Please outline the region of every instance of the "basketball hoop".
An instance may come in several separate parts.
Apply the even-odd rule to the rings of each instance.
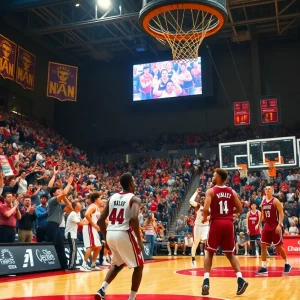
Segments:
[[[239,169],[240,176],[241,178],[245,178],[249,175],[248,174],[247,164],[239,164],[238,166],[237,164],[238,171]]]
[[[141,27],[150,35],[154,37],[163,44],[168,43],[172,50],[173,59],[178,61],[187,60],[185,61],[197,60],[199,48],[205,37],[211,36],[219,31],[223,27],[227,20],[226,0],[154,0],[147,3],[141,10],[139,20]]]

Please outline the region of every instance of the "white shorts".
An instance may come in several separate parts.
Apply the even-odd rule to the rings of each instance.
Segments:
[[[107,243],[112,253],[112,265],[120,266],[126,264],[130,268],[134,268],[143,265],[144,261],[143,257],[142,252],[138,245],[135,237],[131,231],[107,231]]]
[[[201,241],[207,240],[209,231],[209,225],[194,225],[193,231],[193,235],[194,241],[199,243]]]
[[[83,236],[84,247],[86,248],[102,246],[100,239],[99,234],[95,228],[90,225],[87,225],[83,226],[83,232],[82,230]]]

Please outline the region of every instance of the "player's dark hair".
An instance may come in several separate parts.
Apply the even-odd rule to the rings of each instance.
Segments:
[[[91,194],[89,198],[90,198],[91,202],[93,203],[100,197],[100,193],[96,192],[95,192]]]
[[[57,187],[53,187],[49,189],[50,196],[53,197],[54,193],[60,188],[56,186]]]
[[[71,204],[73,209],[75,209],[75,208],[77,204],[77,203],[81,203],[77,200],[76,200],[71,203],[73,204]]]
[[[218,167],[215,171],[221,178],[223,182],[225,182],[227,178],[228,174],[226,170],[219,168]]]
[[[131,182],[132,182],[132,174],[130,173],[125,173],[121,175],[120,179],[120,183],[124,190],[128,190],[129,187]]]

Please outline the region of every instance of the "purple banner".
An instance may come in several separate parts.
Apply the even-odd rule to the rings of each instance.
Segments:
[[[59,63],[49,62],[48,72],[47,95],[48,97],[52,97],[57,99],[61,101],[75,101],[76,103],[77,97],[77,85],[78,71],[78,67],[61,64]]]
[[[34,90],[35,70],[36,60],[36,56],[19,46],[18,49],[17,69],[16,72],[16,82],[20,84],[24,89],[27,89]]]
[[[0,33],[0,75],[5,79],[7,79],[14,80],[15,76],[15,71],[16,53],[17,47],[16,43],[13,42],[8,39],[2,35]]]

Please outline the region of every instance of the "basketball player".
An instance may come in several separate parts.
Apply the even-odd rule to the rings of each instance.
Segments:
[[[125,264],[130,268],[134,268],[132,279],[131,292],[129,298],[130,300],[134,300],[142,279],[143,267],[144,262],[142,254],[143,244],[140,234],[139,223],[138,217],[141,203],[141,200],[133,194],[135,190],[135,183],[134,179],[130,173],[124,173],[120,178],[120,183],[123,188],[123,192],[114,194],[109,200],[102,213],[99,221],[101,231],[103,234],[108,246],[111,250],[112,254],[112,266],[107,274],[105,279],[100,288],[95,295],[95,300],[101,300],[105,299],[106,290],[109,285],[123,268]],[[109,221],[107,228],[105,222],[107,216]]]
[[[265,189],[265,197],[261,204],[262,212],[260,221],[264,221],[264,225],[262,231],[261,247],[262,263],[262,268],[255,274],[260,275],[268,274],[266,263],[267,253],[267,246],[269,246],[273,243],[275,245],[277,253],[279,253],[285,261],[284,272],[282,273],[286,274],[290,273],[292,268],[288,261],[285,250],[282,246],[282,233],[283,221],[284,215],[282,206],[279,200],[273,197],[274,188],[268,185]]]
[[[252,202],[251,207],[251,211],[248,212],[246,216],[246,220],[247,232],[250,238],[250,254],[255,255],[255,253],[258,257],[259,253],[256,250],[256,241],[260,248],[261,242],[260,244],[261,239],[260,228],[259,223],[260,225],[261,212],[256,209],[257,207],[255,202]]]
[[[90,195],[90,201],[92,202],[85,213],[85,217],[89,224],[83,227],[83,236],[84,246],[86,250],[83,263],[79,270],[84,271],[100,271],[101,269],[95,265],[102,246],[98,232],[101,230],[97,224],[100,214],[101,200],[99,192],[95,192]],[[92,261],[91,267],[88,266],[87,262],[92,252],[93,252]]]
[[[204,205],[204,201],[205,197],[202,197],[201,196],[201,189],[197,188],[196,192],[193,195],[190,200],[190,205],[194,207],[196,216],[195,224],[193,229],[193,233],[194,241],[192,248],[192,263],[193,267],[196,267],[196,262],[195,258],[196,250],[201,240],[205,245],[207,239],[209,228],[209,222],[207,221],[206,223],[202,223],[202,219],[203,219],[202,213]],[[200,202],[196,201],[197,197],[201,197],[200,199]],[[204,254],[203,250],[202,248],[201,255],[203,252],[203,256]]]
[[[212,265],[213,254],[215,253],[220,245],[227,258],[230,262],[233,268],[236,273],[238,286],[237,295],[243,294],[247,288],[248,284],[242,277],[239,263],[237,259],[234,255],[235,245],[235,241],[233,221],[233,212],[235,207],[235,213],[242,213],[242,206],[240,201],[237,196],[236,192],[231,188],[226,186],[225,183],[227,179],[227,173],[225,170],[217,168],[214,173],[212,181],[215,186],[207,190],[203,211],[203,216],[202,223],[205,224],[208,220],[208,216],[210,211],[210,227],[205,254],[204,267],[204,279],[202,287],[202,295],[209,295],[209,276]]]

